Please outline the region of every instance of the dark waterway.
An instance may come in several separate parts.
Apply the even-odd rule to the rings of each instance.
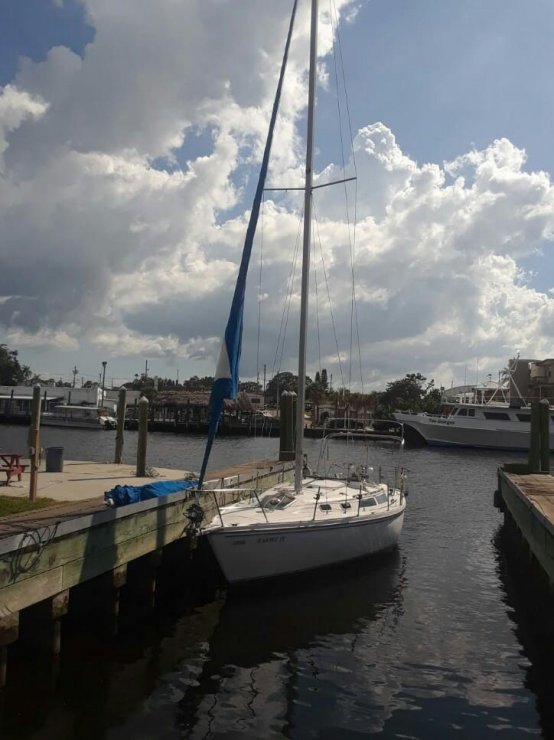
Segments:
[[[554,684],[553,652],[550,637],[538,628],[543,617],[536,588],[530,589],[518,555],[504,533],[501,514],[491,505],[498,464],[522,458],[506,453],[422,449],[406,451],[404,461],[409,471],[409,499],[400,548],[389,555],[278,584],[258,592],[230,595],[223,589],[196,590],[191,597],[170,609],[159,609],[141,623],[142,627],[115,640],[89,635],[67,636],[66,656],[56,688],[49,693],[12,696],[3,706],[1,738],[159,738],[280,737],[489,738],[554,737],[551,703]],[[113,434],[48,429],[43,432],[42,446],[63,445],[66,459],[111,460],[114,440]],[[158,434],[149,439],[148,465],[198,469],[204,439]],[[213,458],[214,469],[249,459],[276,456],[277,439],[227,438],[217,442]],[[24,447],[25,429],[0,427],[0,447]],[[134,462],[136,435],[126,433],[126,459]],[[311,459],[319,448],[317,440],[306,440]]]

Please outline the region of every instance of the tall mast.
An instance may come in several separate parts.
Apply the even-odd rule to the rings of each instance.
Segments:
[[[303,254],[301,288],[301,301],[299,347],[298,388],[296,416],[295,477],[295,492],[299,492],[301,488],[303,464],[303,450],[306,362],[306,349],[309,279],[310,259],[312,191],[313,179],[314,121],[317,51],[318,0],[312,0],[311,13],[310,54],[306,157],[303,246]]]

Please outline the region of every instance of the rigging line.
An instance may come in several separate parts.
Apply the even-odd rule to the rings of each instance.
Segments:
[[[298,233],[293,253],[293,258],[291,262],[291,270],[287,279],[286,287],[285,300],[284,300],[276,346],[273,361],[271,374],[274,378],[277,361],[283,328],[287,302],[289,293],[289,287],[291,280],[291,276],[294,268],[296,257],[296,253],[298,246]]]
[[[273,367],[273,376],[275,372],[280,373],[282,365],[287,330],[293,291],[296,268],[298,262],[298,258],[300,243],[300,238],[302,219],[300,217],[298,228],[294,251],[289,276],[281,320],[281,324],[278,339]]]
[[[341,38],[340,35],[338,22],[336,22],[336,32],[337,46],[339,54],[343,85],[344,94],[350,140],[351,153],[355,176],[357,177],[357,169],[355,153],[353,145],[353,137],[351,116],[350,109],[348,90],[346,83],[345,68],[343,59]],[[336,19],[337,15],[336,6],[333,0],[331,0]],[[334,37],[333,35],[333,47],[334,45]]]
[[[350,143],[350,150],[352,162],[354,170],[355,180],[354,209],[353,240],[355,245],[356,239],[358,189],[357,170],[356,156],[353,144],[354,137],[352,127],[352,122],[347,83],[346,85],[345,67],[343,59],[342,46],[338,22],[336,24],[336,31],[337,47],[339,52],[340,62],[345,100]],[[337,16],[336,6],[332,0],[335,16]]]
[[[293,258],[291,264],[291,268],[287,282],[287,289],[285,297],[275,352],[272,368],[272,376],[274,376],[278,360],[280,344],[287,311],[287,304],[290,303],[297,261],[302,223],[303,217],[300,217],[293,254]],[[283,348],[284,346],[284,337],[283,339]]]
[[[316,317],[317,339],[319,371],[321,377],[322,368],[321,355],[320,325],[319,316],[319,298],[318,291],[317,270],[317,266],[314,258],[314,288],[316,308]],[[313,230],[312,239],[315,243],[316,240],[315,235],[316,230],[314,222],[312,232]],[[314,220],[315,222],[315,215]]]
[[[291,278],[290,290],[286,307],[286,316],[280,355],[279,359],[278,370],[279,374],[281,372],[288,325],[290,314],[290,309],[292,302],[292,296],[296,267],[298,260],[298,255],[300,247],[300,239],[298,239],[294,260],[293,270]]]
[[[342,51],[342,46],[336,7],[334,0],[329,0],[332,7],[331,18],[333,24],[334,20],[335,32],[333,36],[333,55],[335,70],[335,77],[337,92],[337,98],[341,136],[341,154],[343,158],[343,171],[345,171],[344,156],[344,150],[342,144],[342,120],[338,90],[338,77],[336,61],[335,38],[339,56],[342,80],[350,141],[350,152],[355,175],[354,207],[352,230],[351,254],[352,276],[352,312],[355,316],[356,336],[358,347],[358,355],[360,374],[361,392],[364,392],[359,323],[354,267],[356,239],[358,191],[356,158],[353,143],[353,135],[348,90],[346,82],[345,69]],[[345,185],[346,214],[348,223],[348,234],[350,240],[350,231],[348,193]],[[351,345],[350,366],[352,362],[352,347]]]
[[[260,226],[260,259],[259,274],[258,297],[258,319],[257,342],[256,365],[256,378],[259,386],[260,374],[260,362],[259,364],[260,353],[261,314],[262,292],[263,255],[264,235],[265,197],[262,193],[261,221]]]
[[[341,379],[341,385],[344,386],[344,378],[337,335],[336,325],[333,312],[328,279],[326,270],[320,234],[319,231],[319,223],[317,219],[315,198],[312,206],[313,210],[314,223],[316,224],[317,234],[317,238],[320,248],[322,267],[327,293],[334,338],[337,353],[337,357]]]
[[[346,218],[350,257],[351,279],[352,288],[350,314],[350,334],[349,351],[348,374],[348,389],[351,390],[352,376],[352,363],[354,336],[354,302],[355,286],[354,263],[354,253],[349,214],[349,210],[348,191],[344,183],[345,204]],[[342,114],[337,66],[337,55],[335,41],[335,37],[339,37],[338,25],[338,21],[336,17],[336,9],[332,0],[330,3],[330,13],[333,30],[333,60],[335,81],[335,85],[337,93],[336,97],[338,117],[339,134],[341,146],[341,157],[343,174],[346,169],[346,164],[344,150],[344,142],[342,120]]]

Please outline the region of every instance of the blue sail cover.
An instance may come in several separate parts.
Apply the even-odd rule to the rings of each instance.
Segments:
[[[198,486],[198,480],[168,480],[155,482],[139,486],[123,485],[118,485],[104,494],[106,504],[113,507],[121,506],[168,495],[174,493],[182,492],[188,489],[196,489]]]
[[[209,457],[219,422],[225,398],[235,399],[238,391],[240,357],[241,353],[244,300],[247,275],[268,167],[272,141],[292,34],[297,4],[296,0],[294,4],[275,98],[260,172],[245,240],[240,267],[232,303],[210,396],[210,420],[207,441],[199,479],[199,487],[202,487]]]

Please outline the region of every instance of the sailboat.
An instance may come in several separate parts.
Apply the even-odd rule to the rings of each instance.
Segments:
[[[311,0],[310,57],[304,202],[303,252],[299,344],[294,483],[284,482],[261,493],[252,490],[249,497],[234,504],[218,508],[218,515],[204,529],[214,553],[228,582],[234,584],[297,573],[345,562],[394,548],[400,538],[406,504],[403,471],[396,466],[393,482],[385,482],[367,459],[361,461],[359,437],[345,448],[356,458],[352,463],[343,458],[341,465],[328,463],[328,453],[334,439],[352,439],[349,431],[334,432],[324,439],[316,474],[307,469],[303,448],[309,271],[313,180],[314,121],[317,45],[318,1]],[[199,488],[203,483],[208,459],[224,399],[237,393],[245,283],[254,231],[267,169],[274,124],[278,106],[297,4],[296,0],[294,6],[261,170],[230,314],[222,346],[211,397],[212,414],[208,439],[200,476]],[[397,442],[401,451],[403,444],[402,434],[391,437],[368,431],[366,440],[382,445]]]

